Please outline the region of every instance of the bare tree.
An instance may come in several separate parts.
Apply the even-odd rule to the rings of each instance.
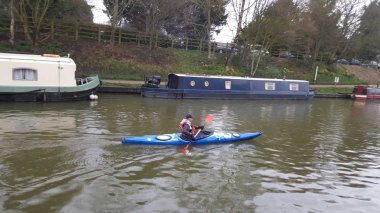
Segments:
[[[110,43],[113,48],[114,44],[115,38],[115,33],[118,26],[120,26],[122,20],[124,15],[127,10],[127,9],[131,7],[134,1],[132,0],[104,0],[103,2],[107,9],[104,11],[108,16],[110,20],[111,26],[111,34]]]
[[[194,3],[200,7],[203,11],[206,18],[205,35],[207,35],[208,39],[208,58],[210,59],[212,58],[212,54],[211,35],[211,17],[212,1],[214,0],[195,0]]]
[[[234,43],[238,45],[239,43],[239,36],[241,32],[242,28],[244,14],[245,16],[246,12],[248,12],[250,7],[246,7],[246,3],[248,3],[248,5],[250,5],[250,1],[244,0],[231,0],[230,3],[234,11],[237,23],[236,30],[234,37]],[[235,46],[231,45],[231,49],[228,56],[225,64],[225,68],[226,70],[230,70],[233,53],[233,49],[234,47]]]
[[[165,27],[172,29],[176,28],[175,21],[178,17],[180,12],[184,11],[183,8],[185,8],[186,0],[137,0],[134,5],[132,10],[124,16],[125,20],[132,24],[136,29],[145,32],[144,40],[149,43],[150,50],[151,49],[158,45],[159,37],[160,34],[166,34]]]
[[[256,22],[258,24],[257,25],[254,30],[253,36],[249,39],[252,46],[254,48],[258,41],[259,35],[262,34],[266,35],[266,34],[262,29],[265,21],[263,18],[264,13],[270,2],[270,0],[256,0],[253,6],[252,21]],[[254,76],[257,71],[258,66],[260,62],[262,54],[262,50],[259,50],[257,54],[252,53],[250,71],[250,76]]]
[[[205,31],[205,37],[208,41],[208,58],[211,59],[212,57],[212,46],[211,39],[212,33],[211,35],[212,30],[212,26],[215,20],[214,19],[219,17],[215,16],[211,13],[219,13],[220,16],[220,12],[224,13],[224,8],[228,1],[224,0],[193,0],[195,4],[199,6],[202,10],[206,18]]]
[[[46,15],[49,8],[52,4],[52,0],[18,0],[14,2],[14,12],[19,18],[23,25],[26,40],[30,41],[32,45],[32,49],[35,51],[40,41],[40,34],[41,26],[44,20]]]
[[[313,37],[315,44],[313,49],[312,60],[312,68],[316,60],[320,58],[320,54],[322,50],[326,52],[330,53],[330,58],[335,54],[334,50],[338,39],[338,23],[340,19],[340,14],[336,10],[336,1],[326,0],[310,0],[310,16],[314,23],[318,31]]]
[[[340,36],[339,41],[342,45],[341,54],[344,55],[347,50],[349,44],[352,36],[359,27],[360,23],[360,16],[362,12],[361,9],[361,5],[363,5],[363,1],[361,0],[339,0],[337,4],[337,8],[341,15],[340,24],[339,22],[340,28]]]

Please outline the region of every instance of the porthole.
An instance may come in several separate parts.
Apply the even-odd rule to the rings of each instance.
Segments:
[[[193,79],[190,83],[190,84],[193,88],[195,85],[195,81]]]
[[[204,82],[205,87],[208,87],[209,86],[209,82],[207,81]]]
[[[241,136],[237,133],[233,133],[231,134],[235,137],[239,137]]]

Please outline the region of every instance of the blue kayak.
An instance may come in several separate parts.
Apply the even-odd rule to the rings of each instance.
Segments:
[[[196,140],[192,141],[192,145],[203,144],[224,143],[239,142],[237,141],[249,140],[258,137],[263,134],[261,132],[247,133],[240,134],[234,133],[213,132],[205,131],[201,131]],[[153,135],[149,135],[137,137],[122,137],[122,143],[127,144],[134,144],[157,145],[188,145],[189,141],[181,138],[179,133],[172,133],[174,134]]]

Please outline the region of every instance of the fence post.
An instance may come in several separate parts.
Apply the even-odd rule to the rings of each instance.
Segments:
[[[119,33],[118,40],[119,46],[121,43],[121,37],[122,35],[121,28],[119,28]]]
[[[203,39],[201,39],[200,42],[199,47],[199,51],[202,51],[202,44],[203,46],[202,42],[203,44]]]
[[[171,47],[173,50],[174,46],[174,39],[172,39],[171,42]]]
[[[79,26],[77,22],[75,29],[75,40],[77,41],[79,37]]]
[[[189,39],[187,37],[186,40],[186,48],[185,48],[187,52],[188,48],[188,43]]]
[[[101,41],[101,29],[102,28],[98,27],[98,43],[102,42]]]
[[[50,34],[51,32],[51,38],[53,41],[54,37],[54,26],[55,28],[54,24],[54,20],[52,20],[51,23],[50,32],[51,30]]]

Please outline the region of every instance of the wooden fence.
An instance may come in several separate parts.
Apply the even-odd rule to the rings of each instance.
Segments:
[[[90,23],[67,23],[60,21],[49,21],[42,24],[40,33],[42,38],[47,38],[51,40],[62,39],[68,39],[76,41],[87,40],[97,41],[99,43],[109,43],[111,39],[111,26],[107,25]],[[208,51],[208,42],[204,40],[184,38],[172,38],[167,36],[157,35],[153,37],[145,32],[135,32],[127,31],[122,28],[117,28],[114,40],[115,44],[120,44],[130,42],[136,43],[138,45],[149,45],[150,41],[153,41],[154,47],[173,48],[191,50]],[[269,49],[269,55],[288,58],[293,58],[297,60],[302,59],[306,59],[310,57],[310,55],[297,51],[278,49]],[[10,19],[0,18],[0,40],[8,40]],[[212,52],[221,52],[225,53],[231,50],[231,43],[212,42]],[[21,41],[25,40],[22,24],[18,21],[15,22],[15,41]],[[321,61],[326,60],[330,57],[326,54],[321,53],[317,60]],[[288,55],[280,54],[285,52],[292,53]]]
[[[64,39],[69,39],[77,41],[80,40],[92,40],[101,43],[109,42],[111,39],[111,26],[107,25],[87,23],[69,23],[54,21],[42,23],[40,33],[42,37],[48,37],[52,40],[61,38]],[[180,39],[174,39],[167,36],[157,35],[151,35],[144,32],[133,32],[127,31],[121,28],[117,28],[115,35],[115,44],[119,44],[127,42],[133,42],[139,45],[148,45],[151,39],[155,47],[161,47],[182,48],[188,50],[205,50],[208,46],[207,41],[186,38]],[[2,35],[0,39],[4,40],[4,39],[9,33],[9,28],[10,20],[2,18],[0,21],[0,32]],[[15,29],[16,40],[24,40],[23,35],[24,35],[23,30],[22,23],[16,20]]]

